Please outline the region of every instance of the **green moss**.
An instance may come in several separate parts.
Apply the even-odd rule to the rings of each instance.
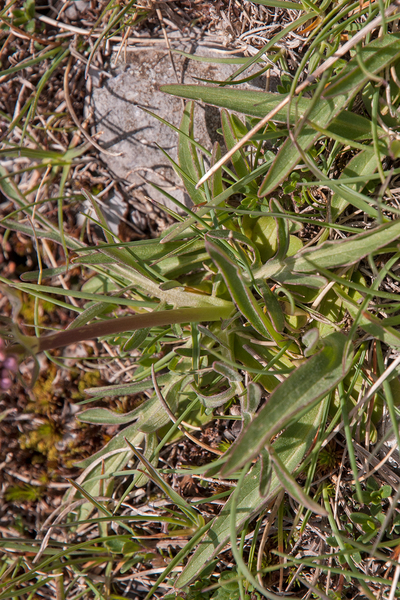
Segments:
[[[6,501],[11,502],[37,502],[41,497],[43,493],[43,489],[41,487],[37,487],[27,484],[23,484],[25,485],[20,485],[9,487],[5,493],[5,497]]]
[[[26,449],[33,450],[46,457],[48,461],[56,461],[59,453],[55,445],[62,440],[62,433],[58,429],[55,423],[50,421],[47,421],[39,426],[38,428],[26,434],[21,436],[19,441],[21,449]]]
[[[20,315],[22,317],[23,321],[29,324],[34,324],[35,308],[35,299],[33,295],[23,294]],[[56,305],[51,302],[47,301],[40,301],[38,313],[38,324],[42,325],[47,321],[46,317],[51,314],[56,310]]]
[[[71,395],[71,399],[75,401],[83,400],[86,397],[85,392],[86,388],[97,387],[101,384],[101,376],[99,370],[83,372],[80,377],[77,383],[78,391],[73,392]]]
[[[53,383],[58,369],[54,363],[50,363],[48,368],[44,375],[43,374],[39,377],[34,386],[32,391],[34,396],[35,401],[27,404],[27,412],[33,412],[37,414],[48,414],[51,408],[55,403],[55,399],[53,387]]]

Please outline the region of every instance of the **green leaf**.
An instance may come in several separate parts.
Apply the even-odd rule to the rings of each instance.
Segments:
[[[193,388],[200,399],[203,405],[208,409],[213,409],[219,407],[223,405],[241,391],[241,388],[238,387],[238,384],[234,384],[229,386],[225,391],[211,395],[207,395],[201,394],[193,385]]]
[[[289,229],[289,222],[287,218],[275,218],[276,223],[277,239],[278,247],[276,257],[275,255],[276,260],[281,260],[285,259],[286,255],[288,254],[290,242]],[[285,211],[276,199],[272,198],[270,201],[270,209],[272,213],[280,213],[285,214]],[[296,242],[300,242],[300,247],[302,246],[301,241],[297,238],[291,238]]]
[[[371,516],[361,512],[357,512],[359,513],[350,513],[349,518],[355,523],[362,525],[369,524],[370,520],[371,520]]]
[[[311,499],[304,491],[301,485],[298,484],[294,478],[289,472],[281,460],[276,454],[272,447],[270,447],[269,452],[274,471],[282,486],[293,499],[297,501],[300,505],[304,506],[311,511],[322,516],[327,516],[328,514],[326,510],[320,505]]]
[[[319,428],[322,416],[325,409],[325,403],[321,402],[318,406],[310,410],[304,415],[292,426],[286,429],[278,439],[274,442],[273,447],[276,454],[285,465],[290,474],[294,472],[312,443]],[[220,513],[214,520],[207,535],[202,540],[197,549],[175,584],[177,588],[183,588],[193,580],[209,561],[223,549],[229,539],[230,533],[230,508],[232,502],[230,498],[222,509]],[[239,493],[237,508],[237,529],[240,530],[247,521],[253,518],[262,511],[281,490],[280,484],[275,474],[272,475],[267,496],[261,496],[259,490],[262,463],[258,462],[246,477]]]
[[[318,344],[319,340],[319,333],[318,329],[314,327],[314,328],[310,329],[303,335],[302,339],[302,343],[306,346],[306,350],[304,352],[304,356],[307,357],[311,356],[314,352]]]
[[[202,175],[195,145],[190,140],[193,135],[193,124],[194,102],[188,102],[183,112],[180,129],[185,135],[179,135],[178,152],[179,165],[182,170],[179,174],[182,178],[187,191],[194,204],[200,204],[208,200],[202,190],[197,190],[195,186]]]
[[[134,332],[131,336],[122,347],[123,352],[131,352],[136,349],[146,340],[147,336],[151,330],[151,328],[145,328]]]
[[[307,274],[299,273],[301,274],[293,273],[286,269],[280,271],[272,276],[274,280],[284,284],[295,286],[305,286],[310,288],[314,288],[321,289],[327,284],[327,279],[321,275]]]
[[[226,110],[221,110],[221,117],[222,129],[227,150],[229,150],[239,141],[232,123],[231,118],[232,118]],[[233,166],[236,172],[239,177],[244,177],[249,174],[249,169],[245,159],[242,154],[242,150],[236,151],[231,158]]]
[[[224,363],[219,361],[216,361],[212,363],[213,370],[227,378],[230,381],[237,382],[241,382],[243,379],[242,375],[235,369],[229,366]]]
[[[148,378],[141,381],[125,384],[111,385],[101,386],[93,388],[89,388],[85,390],[85,393],[92,396],[96,396],[96,400],[106,397],[115,397],[133,394],[137,394],[146,390],[152,389],[154,385],[152,379]],[[158,382],[160,386],[167,384],[177,376],[171,372],[158,377]]]
[[[145,442],[145,449],[143,455],[149,462],[154,468],[157,467],[159,456],[158,452],[155,452],[158,446],[158,438],[156,433],[153,432],[146,435]],[[142,473],[138,473],[135,477],[133,484],[136,488],[142,487],[148,483],[149,478],[146,474]]]
[[[344,378],[351,366],[352,352],[346,353],[347,339],[342,333],[334,333],[324,339],[324,348],[301,365],[280,384],[271,395],[268,401],[248,427],[241,435],[233,447],[228,460],[223,469],[223,475],[231,474],[253,459],[270,439],[285,427],[301,413],[308,410],[317,402],[323,398]]]
[[[218,58],[210,56],[201,56],[174,49],[172,52],[174,54],[178,54],[187,58],[191,60],[213,64],[245,64],[249,61],[247,58],[234,56],[233,58],[222,58],[218,57]]]
[[[156,415],[160,410],[159,400],[154,396],[148,400],[145,400],[141,405],[130,412],[122,414],[103,408],[94,408],[86,410],[78,415],[79,420],[86,423],[108,425],[116,425],[127,424],[135,420],[139,419],[143,420],[151,415],[153,411]],[[167,418],[162,421],[168,422]]]
[[[356,182],[352,184],[348,184],[349,188],[358,192],[361,192],[366,183],[369,181],[369,176],[375,172],[377,168],[377,163],[376,154],[369,148],[360,152],[349,161],[342,171],[338,181],[340,184],[340,179],[350,177],[356,175],[365,177],[364,182]],[[336,221],[338,217],[345,209],[348,206],[349,202],[347,198],[343,198],[340,193],[335,192],[331,201],[331,215],[332,221]]]
[[[259,492],[260,496],[265,497],[269,493],[272,479],[273,476],[279,480],[276,474],[277,473],[273,473],[271,461],[269,452],[264,448],[263,448],[260,453],[261,470],[260,477],[259,488]]]
[[[392,158],[395,159],[400,157],[400,141],[398,140],[393,140],[390,145],[390,153]]]
[[[270,7],[274,7],[286,9],[303,10],[304,10],[303,4],[288,1],[286,0],[253,0],[255,3]]]
[[[262,396],[262,388],[257,384],[253,382],[250,382],[247,388],[247,394],[245,395],[242,394],[240,397],[241,411],[243,420],[243,426],[247,426],[253,418],[255,414],[261,400]]]
[[[278,342],[284,339],[273,327],[270,321],[263,313],[251,292],[244,282],[237,266],[227,255],[221,247],[215,243],[211,242],[207,234],[205,243],[207,251],[220,271],[233,299],[237,305],[240,311],[254,328],[255,330],[268,339],[272,339]]]
[[[262,118],[284,100],[285,95],[268,92],[262,92],[207,86],[170,84],[161,87],[161,91],[181,97],[197,100],[233,111],[256,117]],[[337,115],[327,129],[331,134],[349,138],[353,140],[365,140],[372,139],[370,121],[366,118],[356,114],[350,113],[344,110]],[[302,97],[296,100],[296,104],[291,103],[289,110],[289,123],[295,125],[310,106],[310,99]],[[286,106],[274,117],[273,121],[287,125],[288,115],[288,110]],[[379,135],[385,134],[382,129],[378,127]]]
[[[256,279],[269,277],[273,277],[281,271],[286,269],[292,271],[305,273],[314,271],[321,267],[327,269],[335,267],[354,264],[366,256],[396,240],[400,235],[400,219],[384,224],[373,229],[340,241],[325,242],[320,246],[304,250],[296,255],[288,258],[284,262],[270,261],[253,274]]]
[[[24,4],[24,8],[29,19],[34,19],[35,17],[35,0],[26,0],[26,1]]]
[[[312,127],[313,123],[322,128],[326,129],[333,120],[364,85],[368,82],[369,76],[360,66],[355,56],[340,74],[323,91],[322,95],[311,109],[307,117],[307,121],[310,125],[302,127],[301,131],[294,131],[298,146],[305,152],[313,145],[320,135]],[[358,49],[361,59],[369,73],[374,74],[380,71],[400,56],[400,35],[393,39],[392,34],[376,39],[364,47]],[[301,153],[289,137],[281,147],[272,166],[263,181],[259,191],[259,196],[262,197],[272,192],[291,172],[301,158]]]

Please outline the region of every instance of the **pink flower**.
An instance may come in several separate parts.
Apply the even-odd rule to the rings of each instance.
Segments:
[[[18,372],[18,361],[15,355],[6,355],[5,349],[5,345],[4,340],[0,337],[0,390],[7,390],[12,386],[13,379],[12,375]]]

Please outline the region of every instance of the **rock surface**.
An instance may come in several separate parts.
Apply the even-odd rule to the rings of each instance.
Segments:
[[[172,208],[176,208],[163,194],[144,181],[150,181],[164,189],[181,202],[191,204],[179,178],[174,172],[167,158],[159,148],[163,149],[173,160],[177,161],[177,134],[143,110],[147,109],[179,128],[183,105],[182,100],[163,93],[159,89],[161,85],[179,82],[186,83],[199,83],[198,78],[213,80],[226,80],[240,65],[214,64],[190,60],[178,54],[174,54],[175,73],[167,50],[155,49],[128,54],[128,64],[119,67],[120,72],[115,76],[105,80],[100,87],[93,86],[91,101],[94,113],[96,134],[102,133],[98,139],[103,148],[121,155],[111,156],[103,153],[101,157],[115,178],[128,185],[132,195],[137,198],[144,194]],[[217,132],[220,125],[219,110],[215,107],[196,105],[194,137],[210,151],[214,142],[221,139]],[[261,76],[251,82],[251,86],[245,84],[246,89],[265,89],[265,77]],[[196,49],[197,55],[216,57],[215,53],[204,47]],[[192,54],[194,49],[188,49]]]

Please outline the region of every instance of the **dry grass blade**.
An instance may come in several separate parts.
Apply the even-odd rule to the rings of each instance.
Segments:
[[[68,82],[69,74],[72,64],[72,56],[70,56],[64,73],[64,89],[65,101],[69,112],[75,124],[84,137],[98,150],[103,153],[112,156],[116,157],[121,155],[121,153],[114,153],[103,148],[93,139],[81,125],[77,116],[75,112],[70,98],[69,91],[69,84]]]
[[[178,424],[178,428],[184,435],[198,446],[210,452],[219,456],[221,456],[225,453],[217,449],[210,446],[199,440],[188,432],[186,430],[182,424]],[[158,385],[154,369],[154,365],[152,365],[151,370],[152,378],[155,391],[158,398],[164,409],[167,413],[174,424],[177,420],[163,397],[160,389]]]
[[[16,37],[23,39],[31,40],[32,42],[36,42],[44,46],[57,47],[61,46],[59,42],[53,42],[49,40],[40,38],[38,36],[30,34],[24,31],[18,27],[6,20],[0,16],[0,22],[9,27]]]
[[[395,0],[395,2],[385,10],[384,15],[379,15],[370,23],[364,27],[330,57],[312,73],[300,84],[296,88],[294,92],[295,96],[304,90],[334,64],[339,59],[355,46],[368,34],[381,25],[383,21],[394,13],[400,7],[400,0]],[[213,175],[260,130],[291,101],[292,96],[289,94],[255,126],[245,135],[241,138],[239,142],[234,146],[201,177],[196,186],[197,189]]]

